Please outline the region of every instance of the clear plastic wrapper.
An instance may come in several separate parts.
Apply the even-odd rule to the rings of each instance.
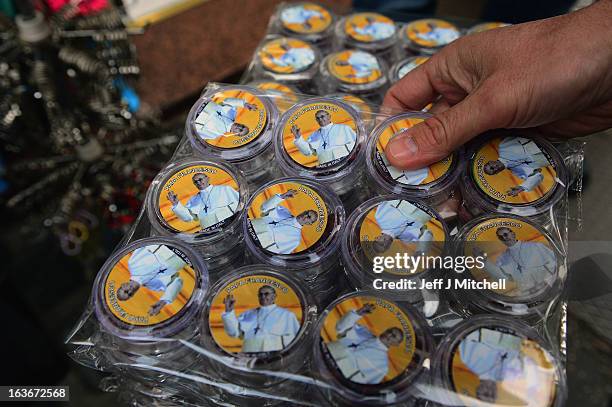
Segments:
[[[265,93],[255,88],[241,85],[227,85],[221,88],[213,85],[207,87],[190,111],[186,123],[185,131],[194,149],[203,155],[216,157],[230,162],[243,172],[249,182],[256,183],[273,177],[273,168],[269,164],[274,158],[274,150],[272,144],[273,131],[278,121],[279,114],[275,104]]]
[[[551,143],[512,131],[482,136],[473,144],[421,172],[413,183],[393,176],[383,157],[384,143],[429,116],[420,112],[397,112],[337,94],[324,98],[286,93],[262,81],[249,86],[209,84],[188,118],[185,135],[170,162],[153,182],[137,221],[98,275],[89,306],[68,340],[75,348],[70,357],[85,365],[113,373],[121,382],[107,386],[138,405],[255,405],[259,406],[396,405],[414,406],[473,405],[468,397],[486,399],[490,405],[506,405],[529,396],[555,407],[562,404],[566,387],[563,370],[564,304],[561,295],[567,271],[567,195],[570,179],[574,188],[580,188],[583,144],[567,142]],[[258,119],[265,109],[263,133],[237,148],[218,148],[195,136],[197,111],[212,101],[222,106],[228,97],[238,98],[246,91],[259,102],[229,100],[222,108],[232,123]],[[342,113],[342,118],[330,114],[330,122],[347,125],[355,134],[355,147],[320,166],[320,156],[293,174],[285,168],[293,163],[285,142],[295,149],[292,125],[297,125],[305,152],[320,149],[329,133],[321,131],[320,141],[310,137],[327,125],[327,117],[316,118],[318,111]],[[475,329],[504,339],[509,366],[488,377],[468,356],[463,360],[461,342]],[[484,258],[487,267],[479,271],[430,263],[420,263],[410,270],[394,260],[412,258],[455,258],[477,254]],[[489,272],[492,281],[503,275],[507,285],[502,291],[456,287],[465,280],[480,282]],[[359,199],[342,201],[327,171],[351,169],[340,177],[348,191],[360,191]],[[208,219],[210,187],[226,187],[218,199],[230,209]],[[484,367],[501,354],[494,348],[479,359]],[[540,378],[536,385],[524,385],[537,369]],[[482,179],[504,194],[488,194]],[[233,256],[242,258],[248,266],[238,269]],[[266,176],[252,178],[253,168]],[[367,175],[361,185],[355,173]],[[159,276],[146,278],[157,267]],[[243,108],[249,102],[258,109]],[[451,202],[455,212],[446,210]]]
[[[266,80],[255,80],[247,84],[247,86],[251,86],[259,89],[267,93],[268,97],[272,98],[278,109],[281,114],[291,107],[298,101],[298,90],[291,85],[274,81]]]
[[[510,24],[499,22],[486,22],[484,23],[480,23],[471,27],[471,28],[467,30],[466,35],[487,31],[493,29],[509,26]]]
[[[391,68],[389,72],[389,80],[391,84],[395,83],[404,77],[408,73],[420,65],[427,61],[430,58],[426,56],[412,56],[401,60],[395,63]]]

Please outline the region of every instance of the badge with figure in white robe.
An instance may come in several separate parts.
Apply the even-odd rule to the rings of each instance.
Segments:
[[[304,313],[304,300],[296,289],[290,283],[272,275],[261,273],[237,278],[227,282],[217,289],[212,300],[208,321],[210,332],[215,343],[225,351],[231,354],[257,354],[260,358],[264,356],[270,357],[289,347],[298,336],[302,328]]]
[[[345,167],[354,157],[357,152],[357,117],[346,109],[343,104],[337,102],[332,99],[322,99],[321,101],[301,105],[297,110],[293,109],[287,118],[283,120],[283,129],[282,138],[284,154],[288,157],[288,161],[295,165],[312,169],[324,169],[328,171]]]
[[[314,50],[310,44],[304,41],[296,39],[283,37],[272,40],[264,44],[258,52],[258,57],[265,69],[280,74],[290,74],[302,72],[310,68],[316,60],[316,55]]]
[[[200,233],[214,233],[220,231],[236,217],[244,206],[244,197],[240,197],[240,187],[236,178],[229,168],[211,163],[207,165],[192,165],[182,168],[166,177],[158,193],[158,199],[159,215],[165,227],[174,232],[195,234]]]
[[[292,33],[303,34],[315,34],[320,33],[328,29],[332,22],[332,17],[329,11],[320,5],[313,3],[303,3],[301,4],[289,4],[281,10],[279,18],[284,28]]]

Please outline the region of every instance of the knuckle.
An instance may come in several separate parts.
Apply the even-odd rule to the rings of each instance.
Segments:
[[[417,141],[417,144],[421,144],[418,148],[429,150],[447,150],[449,143],[449,135],[447,127],[443,121],[438,117],[434,116],[422,122],[420,136]]]

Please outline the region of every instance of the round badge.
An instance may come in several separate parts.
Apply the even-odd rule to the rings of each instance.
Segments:
[[[397,78],[398,80],[402,78],[411,71],[428,60],[430,58],[428,57],[415,57],[413,58],[412,58],[399,68],[397,72]]]
[[[180,170],[171,176],[162,187],[158,200],[159,212],[166,225],[174,231],[193,234],[202,232],[207,233],[216,232],[235,218],[240,202],[239,187],[237,181],[230,173],[219,167],[212,165],[194,165]]]
[[[535,140],[522,137],[509,136],[494,138],[479,148],[473,156],[470,163],[470,174],[481,192],[493,199],[500,202],[518,205],[533,204],[547,198],[554,190],[557,180],[557,172],[554,162],[545,150],[538,145]]]
[[[421,47],[428,48],[437,48],[442,47],[452,42],[460,37],[460,31],[452,24],[443,20],[433,19],[423,19],[408,23],[405,29],[405,34],[411,42]]]
[[[558,276],[557,257],[550,242],[544,233],[528,222],[516,217],[498,217],[485,220],[473,226],[465,235],[464,250],[464,256],[486,257],[485,268],[471,268],[470,273],[478,281],[487,280],[492,281],[505,279],[506,283],[505,289],[493,290],[498,294],[508,297],[517,298],[533,298],[539,296],[553,286]]]
[[[218,346],[226,352],[234,355],[239,354],[265,354],[271,356],[286,349],[294,342],[304,323],[304,304],[294,288],[286,282],[278,278],[264,274],[253,274],[248,276],[235,279],[220,288],[212,300],[209,316],[209,328],[213,339]]]
[[[316,58],[315,52],[311,46],[306,42],[301,40],[288,38],[279,38],[267,42],[259,51],[259,57],[264,67],[273,72],[281,74],[290,74],[302,72],[311,67]]]
[[[326,316],[320,331],[322,352],[325,362],[335,376],[350,387],[357,387],[363,392],[363,386],[384,387],[395,384],[414,372],[419,362],[415,354],[419,340],[412,319],[399,307],[394,303],[378,297],[363,295],[356,295],[348,298],[336,304]]]
[[[329,168],[347,160],[347,157],[351,156],[355,148],[357,140],[357,126],[352,114],[340,105],[332,102],[318,102],[305,105],[293,112],[286,121],[283,130],[283,144],[286,154],[296,163],[307,168]]]
[[[389,18],[377,13],[358,13],[352,15],[345,20],[344,28],[346,35],[356,41],[370,43],[385,40],[392,37],[395,33],[396,29],[394,22]]]
[[[470,34],[475,33],[487,31],[498,28],[508,26],[510,25],[506,23],[496,22],[489,22],[485,23],[479,24],[471,28],[468,33]]]
[[[267,109],[259,97],[247,91],[239,89],[219,91],[201,104],[196,111],[192,125],[198,136],[206,143],[217,148],[232,149],[246,145],[254,141],[263,133],[267,123]]]
[[[451,354],[450,373],[453,388],[460,400],[467,406],[480,405],[480,403],[509,406],[552,406],[556,396],[558,374],[555,362],[551,355],[536,342],[513,329],[500,326],[479,327],[471,330],[458,341]]]
[[[261,248],[274,254],[294,254],[303,252],[314,248],[327,232],[328,218],[328,210],[324,200],[315,190],[303,184],[292,182],[282,182],[270,186],[253,198],[248,213],[248,231],[253,238]]]
[[[281,112],[287,111],[290,107],[298,101],[298,97],[294,89],[282,83],[271,81],[261,81],[250,84],[253,86],[265,92],[270,97]]]
[[[292,32],[300,34],[317,34],[326,30],[330,25],[332,21],[332,16],[326,9],[316,4],[310,3],[303,3],[286,6],[281,12],[280,20],[284,28]]]
[[[329,58],[327,68],[332,75],[343,82],[353,84],[364,84],[374,82],[382,77],[382,70],[377,58],[372,54],[362,51],[346,50],[334,54]]]
[[[388,124],[379,136],[376,145],[376,163],[379,170],[389,181],[399,183],[405,185],[418,186],[416,185],[426,186],[438,181],[448,174],[453,164],[453,154],[440,161],[424,168],[413,170],[400,170],[392,166],[387,159],[384,151],[390,139],[395,136],[409,129],[415,125],[425,120],[424,118],[416,117],[398,119]]]
[[[446,240],[446,230],[436,215],[423,205],[405,200],[387,200],[377,204],[367,212],[359,227],[359,239],[364,253],[370,261],[374,261],[375,257],[391,257],[408,255],[413,256],[438,256],[442,253],[444,244]],[[398,270],[385,268],[385,271],[394,274],[418,273],[425,270],[424,263],[416,266],[414,270]]]
[[[143,326],[150,327],[158,325],[182,313],[185,307],[189,302],[198,284],[198,278],[186,254],[173,246],[162,244],[153,244],[140,247],[126,254],[112,267],[103,284],[105,305],[113,316],[119,321],[132,326]]]

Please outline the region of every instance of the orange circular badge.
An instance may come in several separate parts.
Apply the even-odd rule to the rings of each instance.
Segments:
[[[265,105],[259,97],[247,91],[238,89],[220,91],[202,102],[195,113],[192,126],[199,138],[209,145],[224,149],[234,149],[245,145],[253,141],[263,133],[266,127],[268,114]]]
[[[377,297],[362,295],[357,295],[340,302],[327,314],[320,332],[325,360],[330,368],[345,380],[362,385],[387,385],[397,381],[409,371],[415,357],[416,344],[418,340],[411,318],[394,303]]]
[[[357,96],[349,94],[338,94],[330,96],[339,99],[347,103],[352,107],[358,112],[360,112],[363,116],[367,117],[371,116],[373,112],[371,106],[363,99]]]
[[[279,38],[267,42],[259,51],[259,57],[264,67],[273,72],[281,74],[289,74],[298,73],[306,70],[315,63],[316,56],[312,47],[304,41],[288,38]]]
[[[249,233],[262,249],[275,254],[291,254],[300,253],[312,248],[320,241],[327,231],[328,213],[327,205],[321,196],[311,188],[303,184],[292,182],[281,182],[268,187],[252,199],[248,212],[249,225],[248,225]]]
[[[474,278],[480,281],[485,279],[491,281],[506,279],[505,289],[493,290],[497,293],[510,297],[527,297],[532,298],[541,294],[554,285],[558,275],[557,270],[557,257],[549,241],[542,231],[525,221],[517,218],[499,217],[486,220],[475,225],[467,234],[465,238],[464,255],[477,257],[481,256],[486,258],[484,269],[472,268],[470,272]]]
[[[332,75],[343,82],[353,84],[365,84],[374,82],[382,77],[382,72],[380,64],[377,58],[372,54],[362,51],[346,50],[334,54],[329,58],[327,68]]]
[[[423,19],[408,23],[405,29],[405,34],[411,42],[421,47],[428,48],[437,48],[442,47],[452,42],[460,37],[460,32],[457,27],[447,21],[436,19]]]
[[[477,405],[532,406],[544,407],[553,405],[556,394],[557,371],[551,355],[536,342],[512,330],[494,326],[490,328],[484,327],[472,331],[460,341],[452,352],[451,369],[451,377],[454,390],[465,405]]]
[[[401,170],[392,166],[387,159],[384,151],[391,138],[403,132],[424,120],[423,118],[415,118],[400,118],[388,124],[379,136],[376,145],[376,158],[378,166],[389,179],[401,184],[408,185],[427,185],[437,181],[448,174],[453,162],[453,154],[442,160],[427,167],[413,170]]]
[[[371,262],[375,257],[403,255],[407,254],[411,256],[439,256],[442,252],[446,237],[446,231],[441,222],[434,213],[429,211],[421,205],[404,200],[387,200],[378,204],[369,211],[359,227],[359,233],[360,243],[365,254]],[[407,269],[385,269],[384,271],[394,274],[407,274]],[[413,273],[424,271],[424,267],[420,265],[410,272]]]
[[[177,232],[191,233],[212,232],[218,231],[235,217],[240,203],[240,196],[239,187],[235,178],[224,169],[211,165],[196,165],[182,169],[171,176],[164,184],[158,198],[159,212],[168,227]]]
[[[161,244],[140,247],[122,257],[114,266],[106,278],[104,285],[104,293],[106,305],[114,317],[127,324],[135,326],[153,326],[166,321],[180,313],[189,301],[193,294],[196,286],[196,274],[186,255],[172,246]]]
[[[359,13],[349,16],[346,20],[344,26],[345,33],[351,38],[356,41],[370,43],[384,40],[392,38],[396,31],[395,23],[389,18],[377,13]]]
[[[308,168],[327,168],[338,164],[348,158],[355,149],[357,138],[356,132],[357,126],[351,114],[339,104],[331,102],[318,102],[305,105],[292,113],[285,123],[283,130],[283,144],[285,152],[295,163]]]
[[[295,91],[288,86],[278,82],[270,81],[262,81],[260,82],[252,83],[251,86],[254,86],[259,89],[266,92],[268,97],[270,97],[282,113],[287,110],[298,101],[298,97]]]
[[[535,140],[522,137],[509,136],[494,138],[482,146],[474,155],[470,163],[470,172],[479,189],[492,199],[505,203],[516,204],[532,204],[546,198],[555,187],[557,180],[557,172],[552,160],[546,151],[537,144]]]
[[[468,33],[473,34],[471,33],[475,33],[487,31],[507,26],[510,24],[498,22],[488,22],[486,23],[479,24],[471,28]]]
[[[332,21],[332,16],[326,9],[316,4],[310,3],[302,3],[289,5],[282,10],[280,14],[280,20],[284,28],[292,32],[300,34],[317,34],[326,30],[330,25]]]
[[[293,287],[279,279],[265,274],[259,275],[255,274],[233,280],[221,288],[213,298],[209,315],[209,326],[212,338],[220,348],[231,354],[268,353],[270,356],[289,347],[297,336],[302,326],[304,317],[304,305]]]

